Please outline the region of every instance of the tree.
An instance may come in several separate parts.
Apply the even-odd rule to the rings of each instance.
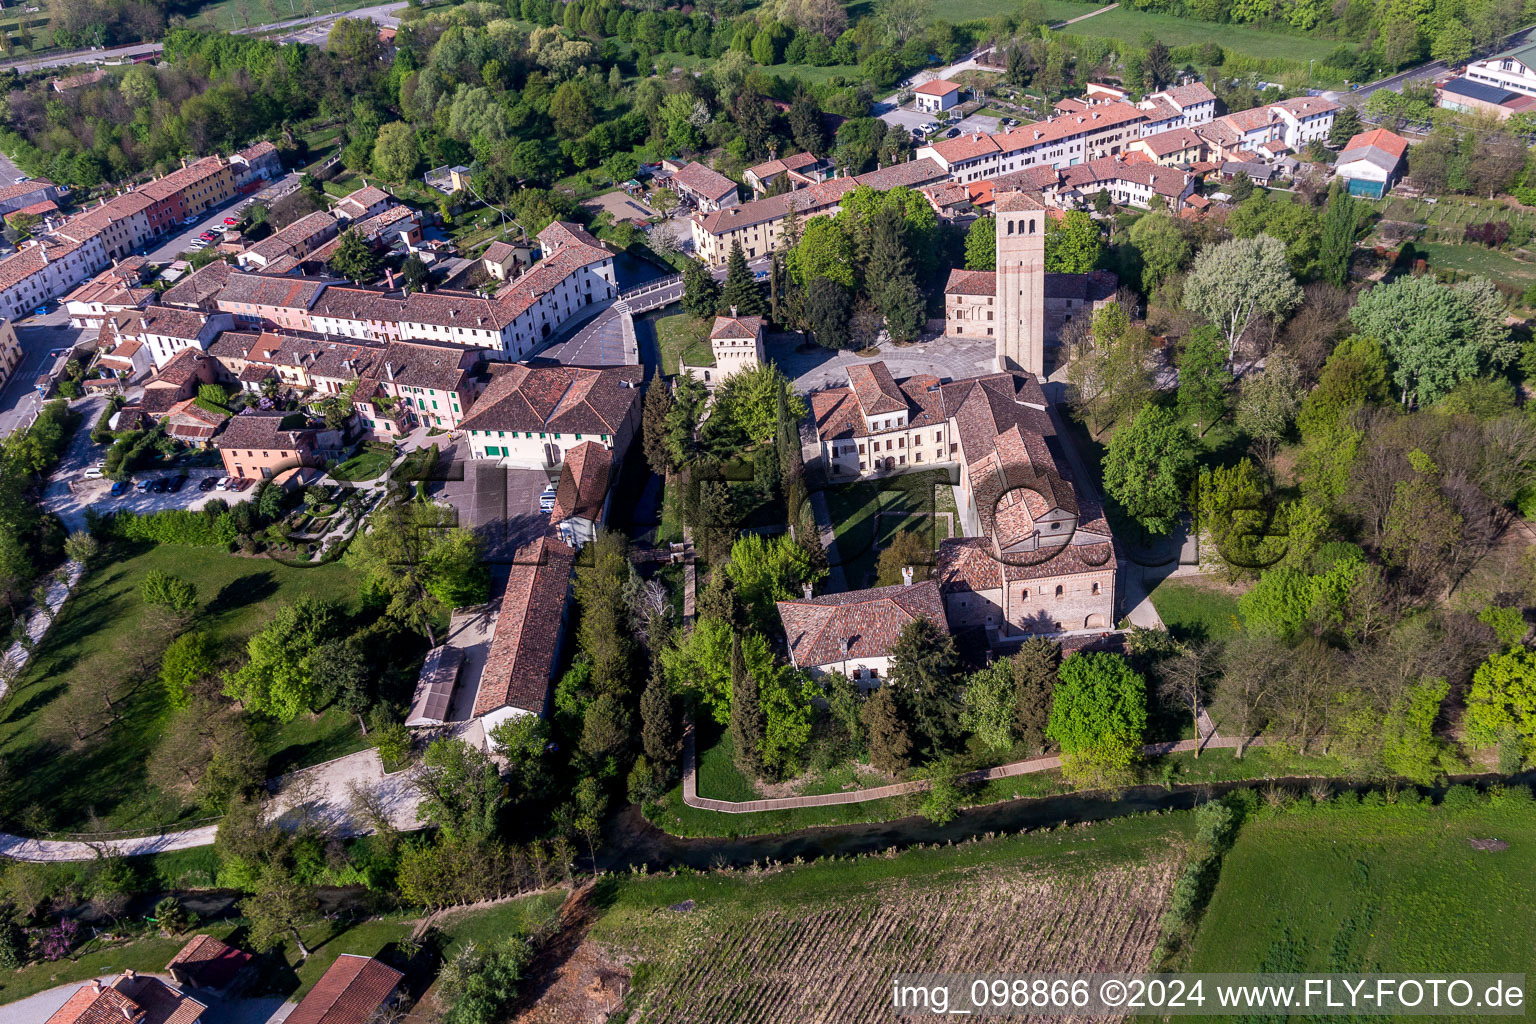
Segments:
[[[1463,722],[1470,742],[1479,748],[1499,743],[1508,733],[1520,737],[1528,747],[1536,737],[1536,653],[1523,646],[1516,646],[1490,655],[1476,670],[1467,699]]]
[[[802,287],[809,287],[818,279],[826,279],[845,288],[853,288],[856,282],[855,269],[855,252],[853,240],[840,218],[818,217],[808,221],[803,228],[800,239],[789,253],[788,265],[792,279]]]
[[[1342,149],[1348,142],[1352,138],[1361,131],[1361,123],[1358,111],[1353,107],[1346,104],[1341,106],[1335,114],[1328,138],[1329,145],[1336,149]]]
[[[1104,485],[1107,495],[1120,504],[1127,514],[1151,534],[1162,535],[1171,531],[1184,504],[1185,487],[1195,464],[1194,446],[1186,431],[1167,410],[1159,406],[1148,406],[1139,413],[1129,427],[1121,430],[1111,439],[1104,463]]]
[[[311,890],[297,881],[286,869],[278,865],[268,865],[261,873],[256,890],[237,904],[249,927],[248,941],[254,949],[263,952],[273,949],[288,935],[292,937],[305,959],[311,952],[303,940],[298,927],[312,916],[317,905]]]
[[[385,501],[369,517],[369,530],[359,533],[349,548],[349,557],[356,566],[365,597],[385,604],[385,614],[395,621],[423,634],[435,647],[434,617],[448,612],[443,599],[475,601],[475,588],[489,579],[469,558],[472,543],[453,528],[454,511],[431,504],[412,501]]]
[[[185,579],[160,570],[151,570],[145,577],[141,584],[141,594],[145,604],[167,607],[176,612],[185,614],[195,609],[197,605],[197,591],[195,585]]]
[[[1358,203],[1335,181],[1331,186],[1323,220],[1318,259],[1319,277],[1337,287],[1344,287],[1348,282],[1350,262],[1354,250],[1359,221]]]
[[[795,423],[806,414],[807,408],[803,399],[795,393],[787,379],[773,362],[764,362],[750,369],[735,372],[717,389],[714,411],[705,425],[705,433],[710,439],[721,438],[733,444],[744,441],[748,444],[766,444],[774,441],[778,425],[778,406],[781,399],[786,402],[788,418]]]
[[[483,750],[457,739],[439,738],[428,746],[421,766],[411,780],[421,799],[417,810],[418,819],[438,827],[448,841],[482,842],[494,837],[506,796],[496,764]]]
[[[1227,391],[1233,380],[1225,365],[1226,349],[1220,330],[1212,325],[1205,325],[1190,333],[1177,362],[1178,376],[1177,406],[1181,415],[1195,421],[1197,434],[1203,436],[1208,427],[1225,414],[1227,406]]]
[[[356,717],[362,732],[366,737],[368,731],[363,715],[372,702],[373,695],[370,691],[371,675],[367,645],[361,633],[340,640],[334,640],[317,648],[311,658],[311,672],[324,699],[334,701],[337,706]]]
[[[722,295],[720,287],[704,264],[696,260],[689,260],[684,269],[684,287],[683,306],[688,313],[695,317],[703,319],[713,317],[721,308]]]
[[[1170,214],[1163,212],[1151,212],[1137,219],[1129,228],[1129,238],[1141,261],[1141,290],[1150,297],[1168,280],[1187,264],[1193,252],[1193,247],[1182,224]]]
[[[1422,680],[1410,687],[1406,693],[1395,701],[1383,722],[1382,761],[1388,771],[1421,785],[1432,785],[1439,777],[1465,768],[1451,746],[1434,735],[1434,726],[1450,688],[1445,678]]]
[[[478,534],[468,528],[455,528],[436,538],[424,555],[424,587],[428,595],[444,608],[454,609],[482,603],[488,599],[490,588],[489,570],[482,560],[482,543]]]
[[[669,772],[681,753],[681,742],[676,701],[666,683],[664,672],[653,672],[641,696],[642,742],[645,755],[653,764]]]
[[[898,774],[911,766],[912,743],[907,727],[902,718],[895,695],[889,687],[880,687],[867,699],[860,713],[860,719],[868,733],[868,743],[871,762],[876,769],[889,774]]]
[[[1271,236],[1261,234],[1251,238],[1230,240],[1204,250],[1199,254],[1185,283],[1184,301],[1187,308],[1217,325],[1227,340],[1229,359],[1235,354],[1237,343],[1258,316],[1280,317],[1301,301],[1302,293],[1288,268],[1284,246]]]
[[[668,435],[668,423],[673,405],[671,388],[658,375],[652,379],[647,389],[642,410],[642,448],[651,470],[659,476],[665,477],[674,469]]]
[[[161,662],[160,680],[173,707],[184,708],[191,704],[192,690],[197,682],[212,675],[215,669],[212,644],[207,634],[197,630],[190,630],[175,639],[167,648]]]
[[[1090,334],[1076,346],[1067,375],[1073,402],[1086,417],[1096,435],[1110,422],[1136,413],[1146,404],[1152,389],[1152,378],[1148,366],[1153,353],[1152,338],[1143,325],[1130,323],[1128,310],[1117,301],[1094,313]]]
[[[70,561],[77,563],[88,568],[100,552],[100,545],[96,538],[90,533],[83,530],[77,530],[69,534],[65,539],[64,548],[65,557]]]
[[[919,753],[930,758],[941,756],[957,734],[959,722],[961,677],[958,672],[958,656],[949,633],[923,616],[905,623],[890,653],[889,687],[895,694],[903,719],[910,727],[912,740]]]
[[[965,269],[981,271],[992,271],[996,269],[996,232],[995,217],[983,216],[974,221],[967,230],[965,245]]]
[[[788,119],[794,142],[802,150],[818,156],[827,156],[826,136],[822,118],[822,113],[814,98],[801,86],[796,92],[790,107]]]
[[[1149,91],[1156,91],[1172,83],[1176,76],[1176,70],[1168,47],[1159,40],[1154,40],[1148,49],[1143,65],[1144,83]]]
[[[1477,375],[1486,368],[1501,368],[1518,356],[1518,349],[1504,323],[1504,302],[1492,284],[1483,277],[1445,286],[1429,276],[1406,275],[1366,291],[1349,315],[1358,329],[1382,342],[1393,368],[1392,376],[1404,404],[1436,401],[1463,380]]]
[[[1276,448],[1294,420],[1305,390],[1295,361],[1283,352],[1274,352],[1268,358],[1263,373],[1249,377],[1244,384],[1239,398],[1236,419],[1237,426],[1251,438],[1266,462],[1273,459]]]
[[[1013,676],[1008,661],[1000,660],[969,676],[963,699],[964,705],[960,721],[962,728],[976,736],[980,741],[993,750],[1004,751],[1012,749],[1016,739],[1015,722],[1017,696]]]
[[[372,163],[375,172],[390,181],[401,182],[413,178],[420,159],[415,133],[409,124],[397,121],[382,125],[379,129],[373,148]]]
[[[764,770],[763,747],[766,736],[767,723],[761,702],[758,683],[746,666],[740,639],[739,635],[733,641],[731,658],[732,698],[729,723],[735,761],[737,768],[750,778],[762,775]]]
[[[1208,642],[1196,642],[1180,646],[1178,652],[1159,665],[1158,690],[1161,700],[1188,711],[1196,738],[1202,739],[1199,720],[1208,683],[1215,670],[1215,651]],[[1194,752],[1196,759],[1201,755],[1198,744]]]
[[[724,309],[735,309],[735,316],[766,315],[766,306],[760,289],[747,265],[745,254],[739,242],[733,242],[727,265],[727,274],[721,302]]]
[[[725,570],[735,586],[735,591],[760,629],[766,632],[778,623],[776,602],[801,597],[803,585],[818,583],[827,573],[812,563],[807,552],[785,532],[772,538],[766,538],[758,534],[745,534],[734,543]]]
[[[1096,268],[1103,252],[1103,243],[1100,228],[1087,212],[1074,210],[1057,219],[1049,218],[1044,242],[1046,271],[1056,273],[1085,274]]]
[[[360,285],[373,280],[377,277],[381,263],[370,247],[355,230],[349,229],[343,232],[337,248],[328,260],[329,265],[339,275]]]
[[[316,710],[320,694],[310,666],[312,653],[330,638],[339,624],[339,614],[334,604],[302,594],[295,602],[280,606],[269,624],[247,642],[248,662],[237,670],[226,674],[224,692],[255,713],[268,715],[281,721],[290,721],[301,712]]]
[[[909,568],[913,569],[913,582],[931,578],[936,559],[932,535],[925,532],[923,528],[910,528],[898,531],[887,546],[881,549],[877,562],[875,587],[894,585],[904,581],[903,571]]]
[[[1122,656],[1106,653],[1080,653],[1061,664],[1046,735],[1061,746],[1064,775],[1082,783],[1111,784],[1128,779],[1147,723],[1145,681]]]
[[[594,773],[606,777],[611,776],[617,769],[631,734],[631,719],[627,708],[611,693],[601,693],[586,707],[578,749]]]
[[[430,273],[426,265],[419,255],[413,252],[406,259],[402,265],[400,277],[403,290],[408,294],[424,291],[430,280]]]
[[[847,289],[836,281],[826,277],[815,277],[806,288],[805,314],[807,327],[819,345],[832,349],[846,349],[851,343],[850,317],[851,304]]]

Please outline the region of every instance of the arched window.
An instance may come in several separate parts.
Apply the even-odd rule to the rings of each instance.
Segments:
[[[1027,588],[1022,591],[1022,600],[1028,601],[1030,593]]]
[[[1036,223],[1033,218],[1029,218],[1028,222],[1029,232],[1030,234],[1034,234],[1036,231]]]
[[[1062,585],[1057,585],[1055,589],[1055,596],[1058,598],[1062,597],[1064,592]]]
[[[1096,596],[1100,594],[1100,583],[1094,582],[1091,586],[1091,594]]]
[[[1009,219],[1006,223],[1007,223],[1007,234],[1011,235],[1014,234],[1014,228],[1015,226],[1013,220]]]

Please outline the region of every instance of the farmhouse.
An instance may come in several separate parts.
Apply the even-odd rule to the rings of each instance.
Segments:
[[[1340,154],[1335,165],[1335,173],[1344,183],[1350,195],[1369,198],[1381,198],[1397,183],[1403,171],[1408,144],[1407,140],[1385,129],[1376,129],[1353,137]]]
[[[948,627],[939,587],[933,580],[912,583],[912,569],[903,570],[907,582],[892,586],[776,602],[786,635],[792,664],[818,675],[836,671],[856,681],[862,689],[873,689],[889,676],[890,653],[905,626],[922,617],[947,633]]]
[[[914,90],[914,106],[921,112],[935,114],[948,110],[958,105],[963,91],[961,86],[957,83],[943,79],[935,79],[918,86]]]

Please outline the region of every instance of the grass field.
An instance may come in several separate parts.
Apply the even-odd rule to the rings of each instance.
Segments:
[[[1193,816],[1176,815],[1126,819],[1086,829],[1065,830],[751,873],[650,879],[618,878],[606,913],[592,928],[590,940],[634,962],[635,1019],[649,1022],[694,1021],[798,1024],[810,1020],[869,1021],[890,1019],[890,975],[895,971],[1137,970],[1145,966],[1158,936],[1158,922],[1181,863]]]
[[[1339,44],[1337,40],[1326,40],[1263,30],[1238,24],[1219,24],[1135,10],[1123,5],[1115,10],[1086,19],[1063,29],[1066,33],[1118,39],[1139,46],[1143,35],[1147,33],[1171,47],[1203,44],[1212,41],[1228,50],[1258,58],[1277,58],[1295,61],[1304,68],[1309,60],[1323,61]],[[1078,12],[1086,13],[1089,7]]]
[[[1473,244],[1417,243],[1414,248],[1426,257],[1431,270],[1456,270],[1466,274],[1485,277],[1497,283],[1513,284],[1523,288],[1536,282],[1536,264],[1501,251]]]
[[[1156,585],[1150,596],[1153,604],[1171,634],[1177,639],[1222,639],[1235,632],[1239,625],[1237,599],[1223,589],[1197,582],[1166,579]]]
[[[1528,802],[1466,808],[1388,807],[1287,813],[1247,823],[1225,859],[1220,879],[1191,948],[1189,969],[1197,971],[1367,971],[1412,972],[1459,971],[1536,973],[1536,916],[1528,911],[1536,897],[1536,806]],[[1469,840],[1492,837],[1509,843],[1500,853],[1475,850]]]
[[[372,449],[365,449],[357,455],[336,466],[330,473],[333,478],[344,481],[360,481],[371,480],[381,475],[393,461],[393,457],[390,453]]]
[[[931,6],[933,19],[954,24],[991,18],[1001,14],[1014,15],[1018,13],[1019,4],[1008,0],[936,0]],[[1080,16],[1104,5],[1096,3],[1081,3],[1070,0],[1043,0],[1045,15],[1053,21],[1063,21]]]
[[[337,563],[299,570],[266,559],[239,557],[203,549],[170,545],[136,548],[124,545],[103,554],[100,566],[85,577],[15,687],[0,704],[0,754],[15,768],[8,793],[12,808],[40,807],[57,830],[134,829],[177,823],[195,815],[195,810],[148,784],[145,763],[161,739],[171,711],[162,689],[151,682],[137,686],[118,702],[117,721],[75,744],[66,726],[83,699],[75,689],[85,679],[121,670],[124,655],[140,640],[145,613],[138,588],[150,570],[167,571],[195,583],[199,597],[198,627],[211,633],[224,658],[238,659],[245,638],[266,623],[278,604],[304,594],[352,603],[357,589],[349,571]],[[316,763],[363,747],[355,720],[335,710],[262,729],[258,737],[273,772]]]
[[[873,481],[863,480],[828,486],[825,491],[837,542],[837,552],[850,588],[856,588],[873,578],[880,550],[891,542],[899,530],[907,529],[920,530],[930,535],[935,549],[941,541],[961,532],[952,489],[945,471],[936,470],[904,474]]]
[[[714,356],[708,342],[711,323],[687,313],[674,314],[655,317],[652,321],[656,336],[663,375],[675,376],[681,362],[693,366],[714,366]]]

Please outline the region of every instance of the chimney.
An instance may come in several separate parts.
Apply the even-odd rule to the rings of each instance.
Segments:
[[[902,568],[902,577],[904,586],[911,586],[913,582],[913,574],[914,570],[910,565]]]
[[[735,319],[738,315],[738,307],[734,304],[730,307],[731,311],[731,317]]]
[[[805,600],[809,600],[813,598],[812,586],[809,582],[808,583],[803,584],[803,592]]]
[[[389,289],[392,291],[395,287],[394,273],[392,268],[386,268],[386,278]]]
[[[99,994],[102,990],[102,986],[99,979],[92,979],[92,988],[93,992]]]
[[[387,379],[392,383],[394,380],[394,376],[392,362],[386,361],[384,365]]]
[[[136,975],[133,969],[129,968],[124,970],[124,977],[130,980],[134,979]]]

